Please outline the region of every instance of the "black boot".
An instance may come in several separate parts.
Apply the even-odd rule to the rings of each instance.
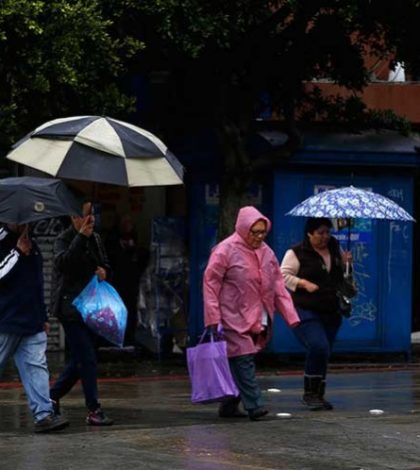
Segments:
[[[310,411],[316,411],[325,409],[323,400],[320,397],[321,384],[323,380],[321,376],[317,377],[304,376],[304,394],[302,398],[302,402],[307,406]]]
[[[319,397],[323,404],[323,409],[326,410],[333,410],[334,407],[333,406],[330,402],[324,399],[325,392],[326,386],[326,382],[325,378],[323,378],[319,389]]]
[[[239,409],[240,397],[231,397],[233,398],[228,398],[224,400],[220,403],[219,410],[219,417],[226,418],[240,418],[248,416]]]

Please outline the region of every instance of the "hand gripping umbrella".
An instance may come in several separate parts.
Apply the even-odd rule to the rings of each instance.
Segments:
[[[75,180],[116,185],[128,187],[177,185],[183,183],[183,167],[173,154],[169,151],[164,143],[151,133],[134,125],[107,117],[93,116],[77,116],[50,121],[42,125],[15,144],[7,156],[9,160],[31,167],[56,177]]]
[[[9,223],[24,224],[54,217],[69,215],[82,215],[82,203],[66,186],[61,180],[49,178],[25,177],[12,177],[0,179],[0,222]]]

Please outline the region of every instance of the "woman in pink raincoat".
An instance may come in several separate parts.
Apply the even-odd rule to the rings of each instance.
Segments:
[[[271,226],[270,221],[251,205],[240,209],[233,234],[218,244],[213,250],[204,274],[203,292],[204,296],[205,326],[215,328],[221,323],[227,341],[229,362],[233,377],[240,392],[240,396],[223,401],[219,409],[219,417],[232,417],[247,416],[239,411],[238,406],[241,400],[250,420],[257,420],[269,412],[263,407],[261,392],[255,376],[255,355],[266,345],[270,338],[274,311],[278,309],[289,326],[294,327],[300,323],[290,295],[286,289],[276,256],[264,240]]]

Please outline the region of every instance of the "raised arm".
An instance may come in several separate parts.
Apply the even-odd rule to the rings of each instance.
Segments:
[[[57,238],[54,245],[54,262],[57,269],[62,272],[76,268],[85,258],[86,247],[88,242],[88,237],[78,232],[70,242],[63,237]]]

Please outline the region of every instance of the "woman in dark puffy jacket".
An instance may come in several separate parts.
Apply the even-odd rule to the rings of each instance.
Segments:
[[[304,240],[287,251],[282,261],[281,268],[287,286],[292,293],[293,301],[301,321],[300,325],[294,329],[294,333],[306,349],[303,402],[310,410],[333,410],[332,404],[324,399],[326,383],[327,368],[332,347],[342,322],[337,293],[338,286],[342,283],[344,276],[344,263],[351,260],[351,252],[341,252],[338,242],[330,233],[333,223],[327,218],[309,218],[306,223]]]

